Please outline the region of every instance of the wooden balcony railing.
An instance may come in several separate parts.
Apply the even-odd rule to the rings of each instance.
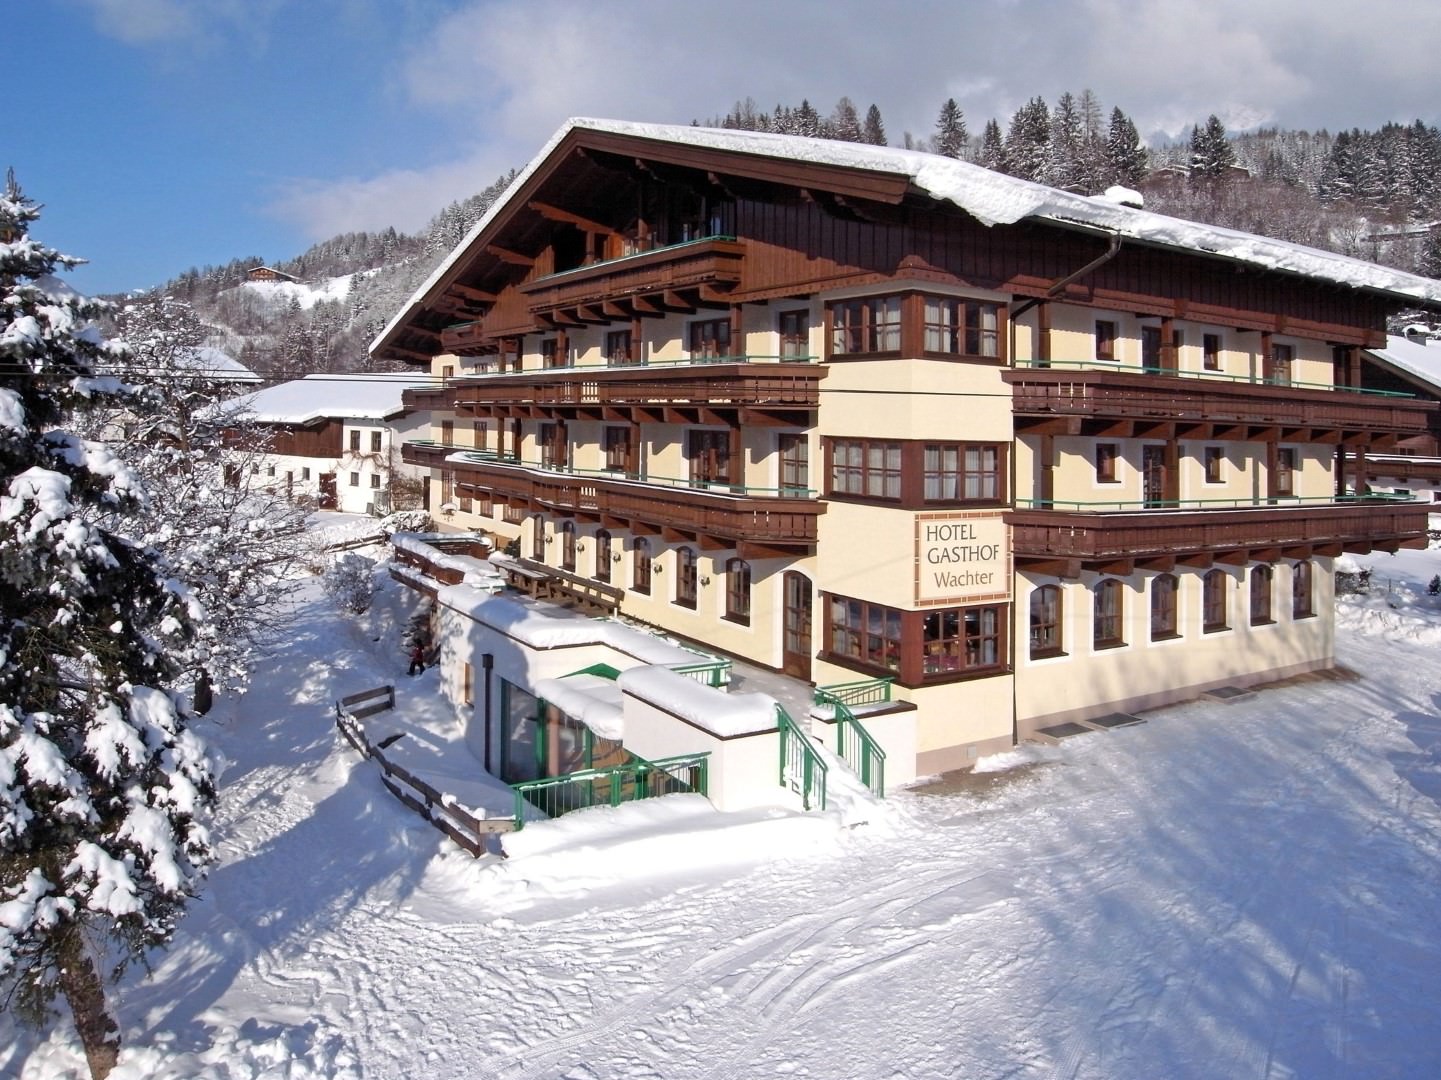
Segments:
[[[1433,485],[1441,482],[1441,458],[1430,456],[1414,456],[1394,455],[1390,456],[1368,456],[1365,463],[1367,477],[1395,479],[1405,482]]]
[[[520,291],[528,296],[529,309],[534,313],[579,305],[592,305],[634,296],[705,285],[733,285],[741,283],[745,244],[731,237],[713,237],[678,244],[545,276],[520,286]]]
[[[1005,516],[1012,529],[1013,552],[1019,565],[1036,560],[1068,560],[1086,563],[1231,554],[1234,561],[1271,557],[1283,549],[1306,549],[1320,554],[1425,547],[1429,504],[1393,499],[1364,497],[1320,504],[1289,504],[1241,509],[1086,512],[1041,509],[1012,511]]]
[[[1018,432],[1061,418],[1104,421],[1174,422],[1188,427],[1200,424],[1291,429],[1404,437],[1425,433],[1437,403],[1397,396],[1363,393],[1342,388],[1328,389],[1137,371],[1060,368],[1016,368],[1003,373],[1004,380],[1011,385]]]
[[[458,483],[489,491],[494,499],[535,512],[550,512],[570,516],[619,519],[643,525],[642,532],[668,528],[725,542],[726,546],[757,545],[793,548],[814,545],[822,505],[807,493],[797,498],[776,489],[735,488],[728,485],[696,486],[669,478],[618,474],[570,472],[470,451],[453,458],[462,448],[411,442],[404,444],[402,458],[411,464],[454,469]]]

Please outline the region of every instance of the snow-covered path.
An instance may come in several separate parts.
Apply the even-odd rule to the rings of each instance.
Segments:
[[[693,827],[682,798],[630,808],[640,822],[673,813],[672,843],[605,848],[611,810],[571,816],[583,852],[472,862],[399,806],[332,731],[328,700],[357,688],[402,679],[399,649],[383,649],[317,599],[307,607],[295,645],[216,737],[230,757],[220,826],[226,858],[152,979],[126,988],[127,1051],[116,1077],[154,1076],[717,1080],[777,1076],[903,1080],[948,1077],[1430,1077],[1441,1074],[1441,681],[1436,665],[1441,611],[1354,610],[1341,634],[1342,661],[1365,678],[1295,683],[1225,705],[1201,703],[1153,713],[1146,724],[1023,754],[1031,763],[956,794],[893,796],[869,824],[853,829],[749,822],[743,846]],[[62,1033],[28,1053],[21,1077],[66,1076],[77,1060]],[[696,851],[677,858],[676,832]]]

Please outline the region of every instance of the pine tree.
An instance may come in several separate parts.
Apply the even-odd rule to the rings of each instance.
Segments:
[[[1007,171],[1018,177],[1042,183],[1049,183],[1051,170],[1051,124],[1049,108],[1043,98],[1037,96],[1020,108],[1012,118],[1005,144]]]
[[[195,623],[152,553],[94,523],[93,514],[132,507],[142,496],[132,473],[101,446],[83,442],[59,427],[64,417],[115,391],[114,382],[94,378],[95,365],[116,353],[85,328],[99,313],[99,306],[54,285],[53,272],[77,263],[27,236],[38,211],[10,176],[0,200],[0,910],[0,975],[23,1015],[39,1024],[58,993],[68,1001],[94,1078],[106,1077],[117,1060],[121,1035],[106,1000],[105,981],[168,940],[212,854],[203,819],[213,799],[212,767],[165,685],[176,676],[175,651],[185,649]]]
[[[821,133],[821,123],[819,115],[807,99],[803,99],[802,103],[795,111],[794,116],[795,134],[809,138],[818,137]]]
[[[1204,125],[1193,128],[1191,140],[1190,177],[1194,184],[1212,186],[1223,183],[1229,179],[1229,171],[1236,163],[1236,157],[1223,125],[1216,115],[1211,114]]]
[[[941,155],[953,158],[961,158],[969,138],[962,111],[957,104],[954,98],[948,98],[942,105],[936,125],[935,152]]]
[[[1147,151],[1142,145],[1135,124],[1116,106],[1111,115],[1105,152],[1108,184],[1117,184],[1135,188],[1145,177],[1149,164]]]
[[[1082,117],[1074,98],[1068,91],[1060,96],[1051,119],[1050,134],[1050,183],[1065,190],[1080,191],[1084,189],[1084,157],[1085,136]]]
[[[836,105],[829,124],[830,130],[830,137],[838,140],[852,142],[862,142],[861,126],[856,108],[849,98],[842,96]]]
[[[996,171],[1008,172],[1004,142],[998,121],[992,117],[987,123],[983,132],[980,157],[980,164],[986,168]]]
[[[865,120],[862,141],[872,145],[887,145],[887,139],[880,111],[877,105],[872,103],[867,112]]]

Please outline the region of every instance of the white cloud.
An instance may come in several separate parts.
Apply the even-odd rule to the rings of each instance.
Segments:
[[[181,0],[80,0],[93,11],[98,30],[105,34],[127,44],[138,45],[187,37],[197,32],[196,9]]]
[[[989,0],[896,0],[883,11],[871,0],[731,0],[726,4],[684,4],[661,0],[458,0],[379,77],[395,83],[412,107],[446,119],[454,144],[471,149],[433,167],[398,170],[367,179],[304,183],[277,201],[278,213],[306,221],[313,237],[384,222],[415,227],[448,201],[477,191],[507,169],[521,166],[567,117],[578,115],[679,123],[722,114],[747,95],[763,110],[808,98],[823,115],[845,94],[862,110],[878,103],[892,141],[931,134],[942,100],[955,95],[974,135],[994,116],[1005,127],[1016,107],[1037,94],[1053,104],[1062,91],[1094,90],[1107,114],[1117,104],[1145,131],[1176,135],[1215,112],[1232,132],[1268,122],[1298,127],[1378,126],[1388,119],[1437,118],[1441,73],[1421,57],[1404,56],[1393,33],[1367,32],[1366,27],[1404,27],[1408,42],[1436,40],[1441,10],[1398,0],[1044,0],[999,4]],[[434,159],[434,145],[417,148]]]

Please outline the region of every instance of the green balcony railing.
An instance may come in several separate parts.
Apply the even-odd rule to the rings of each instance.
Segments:
[[[591,806],[613,806],[674,793],[692,793],[708,796],[708,751],[650,761],[638,760],[609,768],[584,770],[561,776],[521,782],[511,785],[514,796],[516,831],[524,826],[527,805],[552,818]]]
[[[816,688],[816,700],[820,701],[820,694],[848,705],[859,705],[890,702],[894,677],[881,677],[870,679],[831,685]]]
[[[729,684],[732,663],[729,659],[716,658],[712,660],[686,664],[672,665],[670,669],[678,674],[684,675],[709,687],[719,689]]]

